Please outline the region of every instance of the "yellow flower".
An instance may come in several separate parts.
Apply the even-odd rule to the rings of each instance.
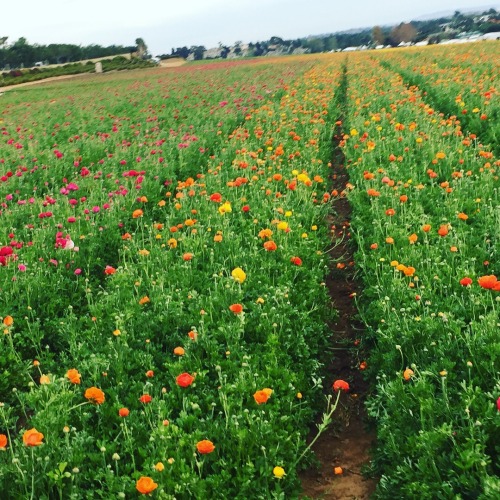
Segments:
[[[285,470],[281,467],[280,466],[277,466],[273,468],[273,473],[276,479],[282,479],[286,474],[285,475]]]
[[[238,267],[234,269],[231,274],[232,276],[235,280],[236,281],[241,284],[242,283],[246,280],[246,273],[239,267]]]
[[[230,203],[229,202],[225,202],[219,206],[218,210],[221,215],[223,215],[226,213],[228,213],[232,212],[232,208]]]
[[[163,463],[161,462],[157,462],[159,463],[156,463],[154,467],[156,471],[160,472],[164,470],[164,468],[165,468]]]
[[[50,379],[48,375],[41,375],[40,379],[40,383],[41,385],[45,385],[50,384]]]
[[[147,256],[151,253],[146,249],[142,249],[138,251],[139,255],[143,256]]]
[[[284,221],[282,221],[277,224],[277,228],[280,230],[285,231],[289,228],[288,223]]]

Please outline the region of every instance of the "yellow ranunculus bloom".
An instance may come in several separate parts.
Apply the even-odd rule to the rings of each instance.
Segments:
[[[238,282],[241,284],[242,283],[246,280],[246,273],[240,267],[236,267],[231,273],[232,277]]]

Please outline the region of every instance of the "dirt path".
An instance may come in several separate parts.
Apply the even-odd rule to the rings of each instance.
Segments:
[[[19,84],[0,87],[0,94],[6,91],[19,88],[55,81],[76,78],[81,77],[79,78],[95,76],[95,73],[79,73],[81,74],[65,75],[51,77],[29,82],[19,83]]]
[[[4,92],[14,89],[56,81],[69,79],[80,78],[86,78],[95,77],[97,73],[91,72],[93,73],[82,73],[70,75],[64,75],[46,78],[34,81],[21,83],[18,84],[0,87],[0,95]],[[172,59],[170,60],[160,61],[159,66],[161,68],[173,68],[181,66],[187,62],[183,59]],[[102,73],[104,74],[108,74],[113,72]]]
[[[364,500],[369,498],[376,488],[377,480],[363,477],[362,470],[370,464],[369,450],[376,436],[366,428],[366,413],[364,405],[369,385],[364,381],[360,367],[365,359],[357,346],[362,335],[362,325],[356,321],[356,308],[353,295],[357,290],[352,264],[353,258],[353,249],[349,239],[350,235],[349,222],[351,210],[346,198],[338,196],[333,203],[333,214],[328,222],[332,229],[332,241],[334,248],[329,252],[334,260],[338,260],[341,265],[332,269],[326,282],[328,287],[333,306],[338,312],[338,317],[335,323],[331,325],[333,357],[331,364],[326,368],[329,376],[324,392],[332,394],[331,384],[338,379],[346,380],[350,386],[350,393],[341,395],[340,404],[333,416],[333,422],[312,448],[320,464],[319,470],[307,470],[300,474],[304,497],[330,500],[353,499]],[[333,188],[340,193],[345,189],[348,177],[343,164],[344,160],[341,150],[336,150],[333,167]],[[344,473],[335,475],[334,467],[341,467]],[[339,239],[343,239],[340,244],[335,245]]]

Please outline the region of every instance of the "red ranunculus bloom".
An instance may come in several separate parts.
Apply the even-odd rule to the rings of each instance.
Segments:
[[[195,379],[195,377],[194,377],[188,373],[182,373],[176,377],[176,382],[178,386],[185,388],[191,385]]]
[[[342,380],[336,380],[333,385],[333,389],[336,393],[337,392],[340,390],[344,391],[345,392],[349,391],[349,384],[346,382]]]

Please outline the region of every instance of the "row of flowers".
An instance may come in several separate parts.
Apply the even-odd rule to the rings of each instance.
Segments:
[[[378,426],[378,442],[374,463],[382,478],[379,485],[379,494],[421,498],[490,495],[498,481],[498,470],[494,464],[498,448],[496,441],[500,423],[500,378],[495,366],[499,295],[498,228],[498,162],[489,146],[462,127],[460,117],[443,115],[428,104],[426,93],[405,83],[392,65],[384,64],[385,58],[360,55],[351,59],[349,97],[358,110],[350,117],[343,143],[350,178],[349,197],[355,212],[351,223],[358,246],[357,264],[361,270],[365,289],[357,299],[360,312],[369,329],[365,342],[373,348],[367,372],[374,381],[375,390],[368,407]],[[446,67],[448,55],[431,48],[421,53],[413,52],[413,62],[440,56],[439,67]],[[437,82],[432,91],[446,97],[448,90]],[[402,58],[390,52],[387,57],[395,64]],[[483,66],[484,75],[492,56],[490,52]],[[436,66],[423,65],[423,71],[436,71]],[[455,73],[443,71],[451,83]],[[463,83],[463,96],[472,89]]]

